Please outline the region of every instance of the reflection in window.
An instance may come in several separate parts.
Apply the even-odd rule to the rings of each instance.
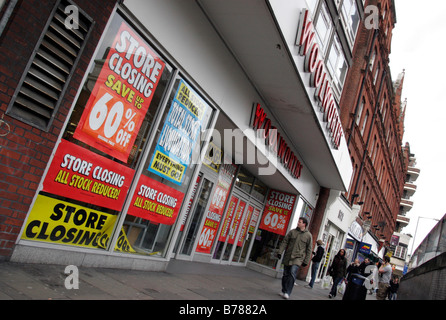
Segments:
[[[250,193],[255,177],[250,173],[243,167],[241,167],[239,172],[237,176],[235,185],[244,191],[248,193]]]
[[[316,29],[316,33],[317,37],[316,38],[323,52],[326,52],[328,42],[333,28],[333,24],[332,22],[326,6],[323,2],[322,8],[318,17],[317,20],[315,27]]]
[[[344,26],[346,30],[347,37],[349,41],[351,46],[353,46],[358,28],[360,19],[359,13],[354,0],[344,0],[342,6],[341,15]]]
[[[347,62],[344,55],[338,36],[336,35],[330,49],[327,66],[331,75],[333,80],[333,84],[337,92],[336,92],[339,96],[342,92],[343,85],[345,80],[348,68]]]

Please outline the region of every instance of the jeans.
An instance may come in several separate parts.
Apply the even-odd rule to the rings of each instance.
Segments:
[[[330,294],[331,296],[335,297],[337,293],[337,288],[339,284],[343,279],[343,277],[334,277],[333,280],[333,285],[331,289]]]
[[[311,274],[311,280],[309,284],[309,285],[312,289],[316,278],[316,274],[318,270],[318,268],[320,264],[320,262],[314,262],[312,263]]]
[[[284,266],[284,268],[282,280],[282,292],[287,294],[290,295],[293,289],[295,280],[296,280],[298,269],[299,271],[299,266],[297,265],[293,265],[289,266]]]

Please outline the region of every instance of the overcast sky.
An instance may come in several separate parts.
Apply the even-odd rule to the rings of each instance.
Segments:
[[[410,149],[417,159],[417,166],[421,171],[420,175],[416,182],[417,192],[410,198],[415,204],[407,216],[411,219],[410,225],[403,229],[403,233],[415,234],[418,217],[426,217],[430,219],[420,218],[413,248],[415,249],[437,223],[434,219],[441,219],[446,212],[446,174],[445,169],[446,151],[444,142],[446,125],[446,104],[444,96],[446,92],[446,82],[444,78],[446,74],[446,24],[444,16],[446,11],[446,1],[438,0],[395,0],[397,20],[393,34],[390,58],[390,65],[393,82],[397,79],[398,74],[405,68],[405,76],[402,97],[403,101],[407,97],[407,104],[403,142],[410,143]],[[409,247],[409,252],[412,253],[412,242]]]

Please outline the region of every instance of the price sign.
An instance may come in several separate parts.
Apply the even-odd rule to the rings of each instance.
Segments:
[[[285,235],[290,218],[294,209],[294,207],[296,196],[283,192],[275,190],[270,190],[267,201],[259,228],[265,230],[282,235]]]
[[[120,28],[106,59],[98,79],[86,104],[84,111],[74,134],[75,138],[96,148],[126,163],[143,120],[146,114],[165,65],[142,39],[124,22]]]

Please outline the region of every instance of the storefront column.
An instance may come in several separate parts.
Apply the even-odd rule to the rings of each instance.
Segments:
[[[315,245],[324,216],[330,194],[330,189],[324,187],[320,187],[319,196],[316,204],[311,221],[309,222],[309,226],[308,230],[309,230],[312,236],[313,242],[313,247]],[[300,280],[305,280],[310,267],[308,266],[304,268],[300,268],[297,277]]]

